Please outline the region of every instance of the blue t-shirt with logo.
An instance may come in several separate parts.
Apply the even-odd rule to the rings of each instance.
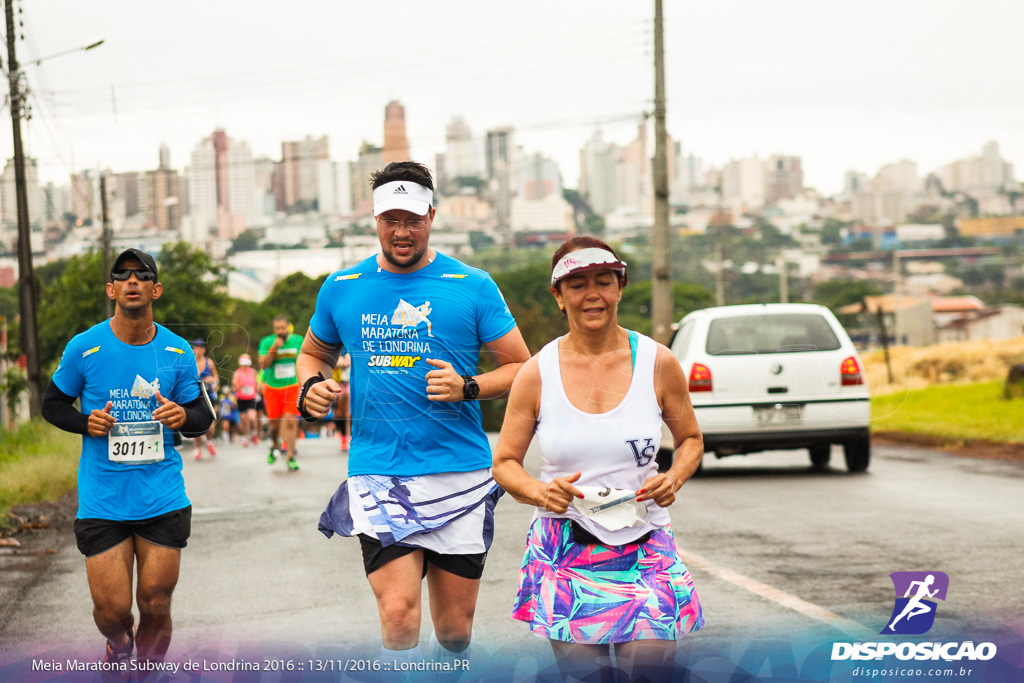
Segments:
[[[320,291],[310,329],[320,340],[332,344],[342,343],[351,357],[350,381],[353,440],[349,456],[349,475],[376,474],[407,476],[476,470],[491,466],[491,451],[481,424],[481,410],[477,401],[443,402],[428,401],[425,374],[436,368],[426,362],[427,358],[450,362],[458,374],[477,374],[481,344],[496,340],[511,331],[516,324],[498,288],[487,273],[439,253],[429,265],[412,273],[391,273],[376,266],[376,256],[329,276]]]
[[[80,399],[82,412],[88,415],[95,409],[103,410],[109,400],[113,405],[111,413],[120,423],[149,421],[159,404],[153,393],[156,388],[164,398],[179,404],[190,403],[201,394],[195,357],[190,346],[183,338],[157,324],[154,340],[142,345],[130,345],[118,339],[111,329],[109,321],[105,321],[74,337],[67,345],[52,381],[61,392]],[[112,461],[108,456],[108,436],[94,437],[85,434],[78,472],[78,519],[96,518],[123,521],[146,519],[186,507],[190,504],[185,492],[181,456],[173,447],[173,431],[163,426],[164,460],[145,464],[129,464]]]

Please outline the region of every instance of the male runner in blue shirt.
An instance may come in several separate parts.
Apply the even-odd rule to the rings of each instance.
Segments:
[[[405,661],[418,659],[422,577],[427,577],[432,620],[431,655],[436,660],[468,659],[479,582],[493,530],[493,507],[501,491],[490,476],[491,453],[476,400],[505,396],[521,364],[531,355],[494,281],[484,272],[431,249],[428,244],[433,217],[433,185],[428,168],[415,162],[395,162],[370,176],[381,254],[329,276],[321,290],[298,361],[299,407],[305,417],[323,417],[343,388],[329,377],[342,348],[351,354],[351,409],[353,436],[349,456],[349,479],[342,483],[321,518],[321,532],[359,537],[366,574],[378,604],[385,658]],[[480,346],[488,349],[498,369],[478,375]]]
[[[152,304],[163,294],[154,258],[140,250],[128,249],[116,257],[105,292],[116,304],[114,316],[74,337],[67,345],[41,405],[43,417],[63,430],[84,435],[78,471],[79,504],[75,526],[77,546],[85,557],[95,623],[107,640],[105,661],[126,672],[135,644],[140,662],[162,660],[170,642],[172,627],[169,603],[179,575],[180,554],[190,534],[191,506],[185,492],[181,457],[173,444],[174,429],[192,438],[208,431],[214,417],[197,372],[196,360],[188,342],[153,321]],[[137,563],[138,630],[134,629],[132,568]],[[73,404],[77,398],[81,403],[81,412]]]

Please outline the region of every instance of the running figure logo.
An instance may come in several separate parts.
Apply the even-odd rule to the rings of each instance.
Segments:
[[[427,333],[429,337],[433,337],[431,323],[427,317],[432,311],[429,300],[419,307],[414,306],[403,299],[401,299],[391,319],[391,324],[415,328],[422,322],[426,322],[427,326]]]
[[[949,583],[948,575],[938,571],[904,571],[890,573],[896,594],[894,609],[887,625],[879,634],[919,635],[926,633],[933,625],[936,612],[936,600],[945,600]]]

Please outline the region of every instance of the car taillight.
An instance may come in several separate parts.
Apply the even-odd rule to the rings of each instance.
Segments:
[[[861,385],[864,383],[861,369],[855,357],[851,356],[842,361],[840,370],[841,376],[841,386],[847,386]]]
[[[688,386],[690,392],[695,392],[712,391],[712,377],[710,369],[704,365],[699,363],[694,363],[691,369]]]

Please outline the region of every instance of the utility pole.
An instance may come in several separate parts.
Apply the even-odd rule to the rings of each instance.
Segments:
[[[662,0],[655,0],[654,56],[655,70],[655,92],[654,107],[655,129],[655,151],[653,169],[655,216],[652,239],[652,303],[651,310],[652,336],[656,341],[666,345],[670,340],[674,312],[671,273],[671,239],[669,221],[668,160],[667,141]]]
[[[13,11],[13,0],[6,0],[5,7],[10,103],[13,137],[18,233],[20,339],[22,350],[26,357],[27,376],[29,391],[29,410],[31,418],[40,416],[41,384],[38,342],[37,301],[37,289],[32,260],[31,229],[29,221],[25,163],[20,124],[22,115],[23,97],[20,81],[20,73],[15,51],[18,36],[15,31]]]
[[[103,273],[104,283],[109,275],[111,267],[111,242],[112,238],[109,221],[107,201],[106,180],[106,174],[101,171],[100,176],[101,209],[102,217],[102,239],[103,261]],[[108,320],[113,316],[113,302],[109,297],[105,297],[105,309]]]
[[[780,287],[780,303],[788,303],[788,265],[786,257],[783,255],[779,255],[776,262],[780,280],[779,289]]]

